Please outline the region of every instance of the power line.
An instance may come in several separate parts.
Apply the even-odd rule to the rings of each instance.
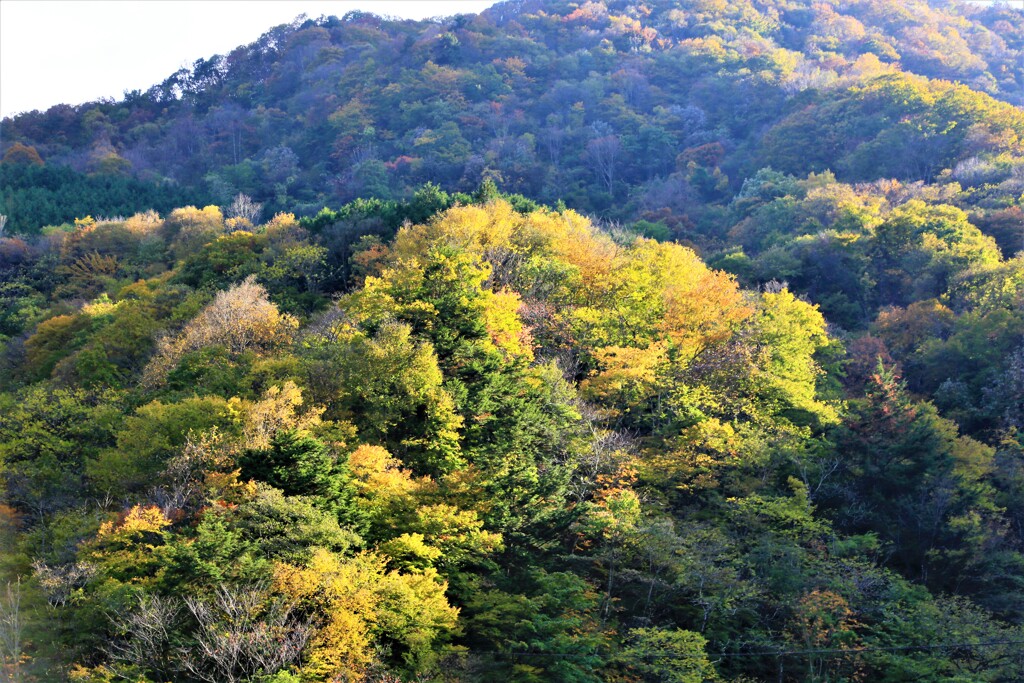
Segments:
[[[856,648],[829,648],[798,650],[781,650],[754,652],[708,653],[707,657],[750,656],[779,656],[829,654],[858,654],[868,652],[890,652],[966,648],[989,647],[1001,645],[1017,645],[1024,644],[1024,640],[1003,640],[1001,641],[987,641],[972,643],[939,643],[903,646],[872,646]]]
[[[860,654],[875,652],[892,652],[925,651],[963,648],[970,649],[1010,645],[1024,645],[1024,640],[992,640],[977,642],[935,643],[901,646],[871,646],[856,648],[827,648],[796,650],[768,650],[745,652],[692,653],[669,650],[646,650],[632,653],[639,657],[661,657],[682,659],[699,658],[758,657],[783,657],[813,655]],[[460,650],[452,649],[451,653],[459,653],[508,657],[607,658],[599,653],[536,652],[513,652]]]

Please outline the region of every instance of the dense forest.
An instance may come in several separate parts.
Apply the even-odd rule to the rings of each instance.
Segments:
[[[177,683],[769,682],[1006,683],[1024,681],[1024,11],[933,0],[614,0],[579,2],[509,1],[478,14],[415,22],[361,14],[295,20],[224,56],[214,56],[124,99],[19,114],[0,126],[0,682]]]

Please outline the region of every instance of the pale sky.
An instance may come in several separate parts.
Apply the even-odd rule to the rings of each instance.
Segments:
[[[216,54],[226,54],[239,45],[251,43],[273,26],[291,22],[298,14],[342,16],[353,9],[411,19],[466,13],[478,13],[497,1],[493,0],[0,0],[0,117],[47,107],[60,103],[77,104],[105,97],[121,99],[125,90],[147,90],[180,68]]]

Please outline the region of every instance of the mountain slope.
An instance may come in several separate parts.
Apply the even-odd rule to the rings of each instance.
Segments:
[[[402,197],[429,179],[449,190],[472,191],[484,176],[494,177],[503,189],[621,219],[688,200],[713,201],[736,191],[743,180],[791,144],[784,170],[799,174],[830,167],[843,179],[933,179],[938,172],[980,152],[963,140],[968,130],[999,139],[998,149],[1017,150],[1021,117],[980,93],[1019,104],[1024,88],[1022,13],[996,8],[980,9],[949,3],[864,1],[833,3],[787,1],[701,2],[502,3],[478,16],[464,15],[433,22],[391,21],[360,13],[296,22],[274,28],[252,44],[183,69],[147,91],[127,93],[124,101],[57,107],[3,121],[4,141],[34,146],[49,164],[69,164],[80,171],[126,173],[145,179],[175,181],[224,204],[241,191],[277,209],[307,213],[360,196]],[[867,144],[878,166],[847,158],[856,141],[821,146],[852,129],[815,131],[818,147],[810,151],[787,139],[791,128],[820,108],[828,126],[850,106],[875,109],[863,84],[892,72],[959,81],[968,86],[942,115],[957,123],[953,131],[916,119],[920,100],[929,101],[946,86],[898,77],[889,85],[866,86],[889,103],[882,117],[856,113],[854,138]],[[907,159],[886,140],[897,137],[921,153],[935,147],[939,153],[928,164]],[[38,229],[9,206],[5,210],[22,229]],[[1005,120],[989,131],[990,116]],[[900,90],[922,91],[905,99]]]

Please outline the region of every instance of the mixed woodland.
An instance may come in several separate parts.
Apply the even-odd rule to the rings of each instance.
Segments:
[[[1024,678],[1024,11],[924,0],[508,0],[482,13],[415,22],[361,13],[295,20],[226,55],[202,59],[142,93],[4,118],[0,127],[0,682],[171,683],[775,682],[1010,683]]]

